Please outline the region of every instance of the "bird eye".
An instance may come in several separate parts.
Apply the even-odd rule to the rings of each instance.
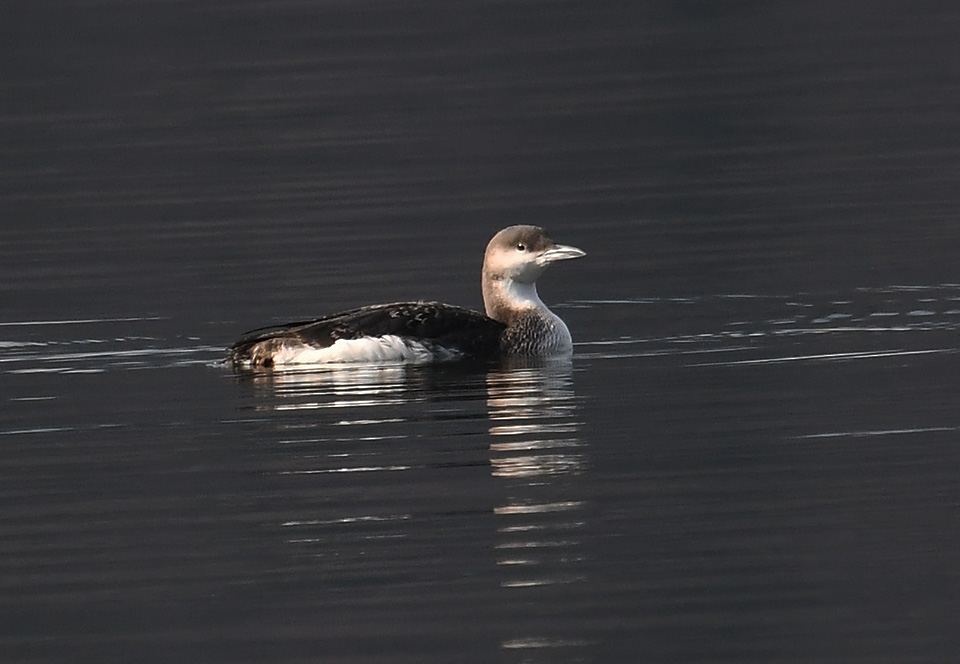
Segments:
[[[526,247],[524,243],[518,243],[515,248],[519,251],[526,251]]]

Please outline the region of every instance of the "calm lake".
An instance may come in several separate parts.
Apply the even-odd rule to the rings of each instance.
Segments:
[[[12,0],[0,8],[0,457],[0,659],[6,662],[524,663],[529,662],[951,662],[957,657],[960,577],[960,8],[949,2],[760,3],[396,2]],[[540,282],[540,296],[568,323],[576,344],[572,360],[515,365],[351,366],[238,375],[221,363],[227,346],[248,329],[379,302],[429,299],[482,309],[478,276],[483,248],[497,229],[517,223],[535,223],[588,256],[552,267]]]

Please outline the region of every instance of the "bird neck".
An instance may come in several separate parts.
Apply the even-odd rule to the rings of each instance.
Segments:
[[[484,274],[483,285],[483,295],[486,313],[490,318],[509,325],[521,314],[534,309],[547,311],[546,307],[540,299],[537,292],[535,282],[521,283],[509,278],[494,278]]]

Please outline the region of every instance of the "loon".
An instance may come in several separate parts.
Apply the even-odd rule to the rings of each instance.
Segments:
[[[292,323],[248,332],[229,349],[228,361],[236,368],[270,368],[279,366],[355,362],[399,362],[422,363],[463,359],[495,359],[507,356],[542,356],[569,355],[572,351],[572,339],[566,324],[545,306],[537,294],[536,280],[553,262],[585,256],[585,252],[575,247],[556,244],[541,227],[518,225],[503,229],[491,239],[485,251],[482,272],[482,291],[486,314],[460,307],[436,302],[400,302],[361,307],[310,321]]]

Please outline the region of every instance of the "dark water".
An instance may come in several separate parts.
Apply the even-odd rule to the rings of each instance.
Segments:
[[[960,355],[960,220],[960,11],[950,3],[672,3],[112,2],[4,2],[0,17],[0,438],[0,653],[10,662],[947,662],[955,660],[960,599]],[[493,367],[372,367],[238,377],[217,364],[226,345],[246,328],[379,301],[426,298],[479,307],[479,254],[493,232],[511,223],[537,223],[589,254],[546,275],[540,293],[567,321],[577,342],[572,363]]]

